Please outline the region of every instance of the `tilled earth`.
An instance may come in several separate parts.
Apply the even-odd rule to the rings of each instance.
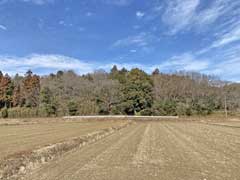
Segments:
[[[126,124],[126,120],[125,122],[121,120],[115,121],[106,120],[102,121],[83,121],[63,122],[59,120],[61,122],[45,122],[43,118],[41,123],[28,124],[24,123],[17,125],[16,124],[10,125],[0,125],[0,164],[1,160],[9,156],[11,156],[17,153],[35,150],[48,145],[58,143],[72,138],[86,135],[93,132],[112,127],[117,127],[122,124]]]
[[[27,180],[142,180],[179,180],[240,180],[240,131],[239,126],[225,126],[192,122],[138,122],[103,139],[73,152],[66,154],[62,157],[49,163],[45,164],[39,168],[32,171],[33,172],[24,178]]]

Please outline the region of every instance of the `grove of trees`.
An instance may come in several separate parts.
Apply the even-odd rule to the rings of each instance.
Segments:
[[[227,101],[227,107],[229,112],[237,112],[240,108],[240,84],[223,82],[214,77],[192,72],[179,72],[172,74],[162,74],[158,69],[154,70],[152,74],[146,74],[143,70],[136,68],[129,71],[124,68],[119,70],[115,65],[109,73],[99,70],[89,74],[83,75],[79,75],[72,71],[59,71],[55,74],[40,77],[39,75],[34,74],[29,70],[24,76],[16,75],[13,78],[6,74],[4,75],[0,70],[0,105],[1,117],[10,117],[14,118],[21,117],[41,117],[72,115],[106,115],[110,114],[115,115],[179,115],[207,115],[217,111],[223,111],[225,107],[225,102]]]

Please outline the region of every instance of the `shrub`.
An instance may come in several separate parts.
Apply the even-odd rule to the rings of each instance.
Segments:
[[[13,108],[9,108],[8,111],[8,117],[11,118],[25,118],[38,117],[42,116],[42,115],[38,108],[32,108],[20,107],[17,107]]]
[[[153,115],[158,115],[162,116],[169,115],[177,115],[177,107],[176,102],[168,100],[165,101],[157,102],[154,103],[152,110],[153,108],[152,112],[153,110]]]
[[[78,106],[76,102],[74,101],[70,101],[68,104],[68,108],[69,114],[70,116],[74,116],[77,115],[78,111]]]
[[[148,109],[145,109],[141,111],[140,110],[140,115],[145,116],[151,116],[152,114],[152,110],[150,108],[146,108]]]
[[[177,106],[177,110],[176,108],[177,115],[179,115],[190,116],[192,113],[191,108],[188,104],[182,103],[178,103]]]
[[[3,108],[1,112],[1,117],[4,118],[8,118],[8,109],[7,108]]]

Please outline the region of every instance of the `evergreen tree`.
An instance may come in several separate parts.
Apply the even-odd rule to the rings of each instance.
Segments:
[[[44,110],[47,115],[47,116],[56,115],[57,108],[57,104],[53,96],[53,94],[49,88],[48,87],[44,87],[41,91],[40,94],[40,98],[41,106],[42,106]]]
[[[71,100],[68,104],[68,108],[69,114],[70,116],[74,116],[77,115],[78,111],[78,106],[76,102],[72,100],[72,102]]]
[[[141,114],[141,111],[148,109],[152,107],[153,100],[153,96],[152,92],[153,84],[151,79],[150,76],[143,71],[139,69],[135,68],[137,69],[132,69],[128,74],[126,80],[127,80],[125,84],[124,83],[123,92],[124,96],[123,97],[123,101],[121,105],[124,112],[124,113],[133,115],[136,114]]]

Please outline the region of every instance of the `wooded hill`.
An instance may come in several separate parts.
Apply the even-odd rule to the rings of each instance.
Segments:
[[[150,75],[141,70],[136,68],[129,71],[124,68],[120,70],[115,66],[108,73],[101,70],[81,76],[72,71],[59,71],[55,74],[41,77],[29,71],[23,76],[17,75],[13,77],[0,73],[0,108],[2,117],[27,117],[77,115],[109,115],[107,114],[117,115],[121,114],[128,115],[202,115],[206,115],[216,111],[223,111],[226,103],[229,112],[237,112],[240,108],[240,84],[223,82],[214,77],[192,72],[180,72],[173,74],[163,74],[157,69]]]

